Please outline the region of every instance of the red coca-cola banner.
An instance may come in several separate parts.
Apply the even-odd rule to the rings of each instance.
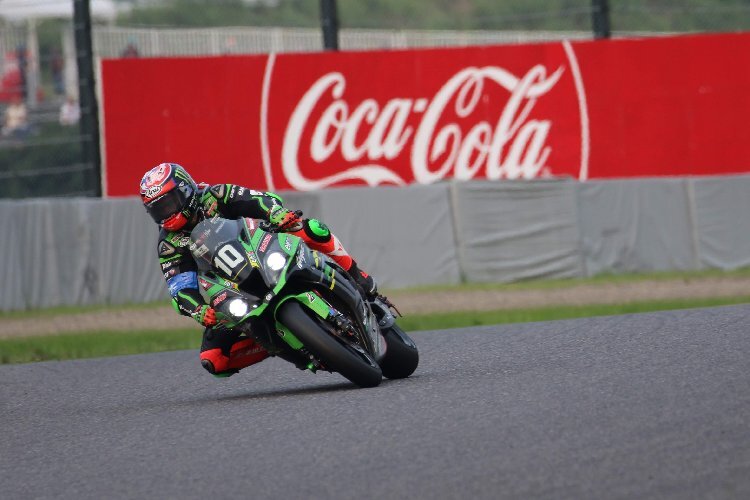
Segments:
[[[105,60],[102,67],[105,152],[105,192],[112,196],[136,194],[141,175],[151,166],[166,161],[181,163],[200,181],[237,183],[264,190],[308,190],[347,185],[401,185],[436,182],[445,179],[526,179],[568,176],[578,179],[678,175],[715,175],[750,171],[750,128],[745,124],[750,112],[750,68],[739,61],[750,49],[749,34],[733,34],[590,42],[572,42],[449,49],[183,58]]]

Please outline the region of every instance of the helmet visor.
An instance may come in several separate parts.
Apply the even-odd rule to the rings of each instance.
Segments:
[[[170,217],[182,211],[188,204],[193,193],[193,189],[188,185],[183,185],[168,192],[145,205],[146,210],[156,223],[160,224]]]

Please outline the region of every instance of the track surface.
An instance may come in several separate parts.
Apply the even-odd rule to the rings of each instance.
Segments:
[[[5,498],[431,498],[750,498],[750,306],[731,307],[422,333],[415,334],[423,361],[412,379],[384,383],[376,389],[358,390],[336,375],[304,373],[274,358],[227,380],[216,380],[203,372],[193,351],[0,367],[0,497]]]

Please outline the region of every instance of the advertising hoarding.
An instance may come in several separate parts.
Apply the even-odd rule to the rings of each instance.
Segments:
[[[118,59],[102,61],[105,191],[109,196],[136,195],[139,178],[149,167],[166,161],[184,164],[198,181],[236,183],[263,190],[312,190],[338,186],[427,184],[452,179],[508,180],[559,177],[586,179],[727,174],[750,171],[750,128],[744,125],[750,113],[750,68],[737,62],[750,48],[750,34],[732,34],[440,49],[178,58]]]

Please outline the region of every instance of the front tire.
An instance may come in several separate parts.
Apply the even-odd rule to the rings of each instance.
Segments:
[[[383,333],[387,346],[386,354],[380,364],[383,375],[390,379],[399,379],[409,377],[416,369],[419,362],[419,356],[417,347],[413,340],[394,323],[391,327],[384,331]]]
[[[319,360],[327,370],[336,371],[352,382],[362,387],[376,387],[382,380],[382,373],[380,368],[370,355],[365,352],[360,352],[353,347],[335,338],[330,334],[319,324],[321,320],[310,311],[294,300],[289,300],[281,305],[277,312],[277,318],[285,326],[300,340],[307,350]]]

